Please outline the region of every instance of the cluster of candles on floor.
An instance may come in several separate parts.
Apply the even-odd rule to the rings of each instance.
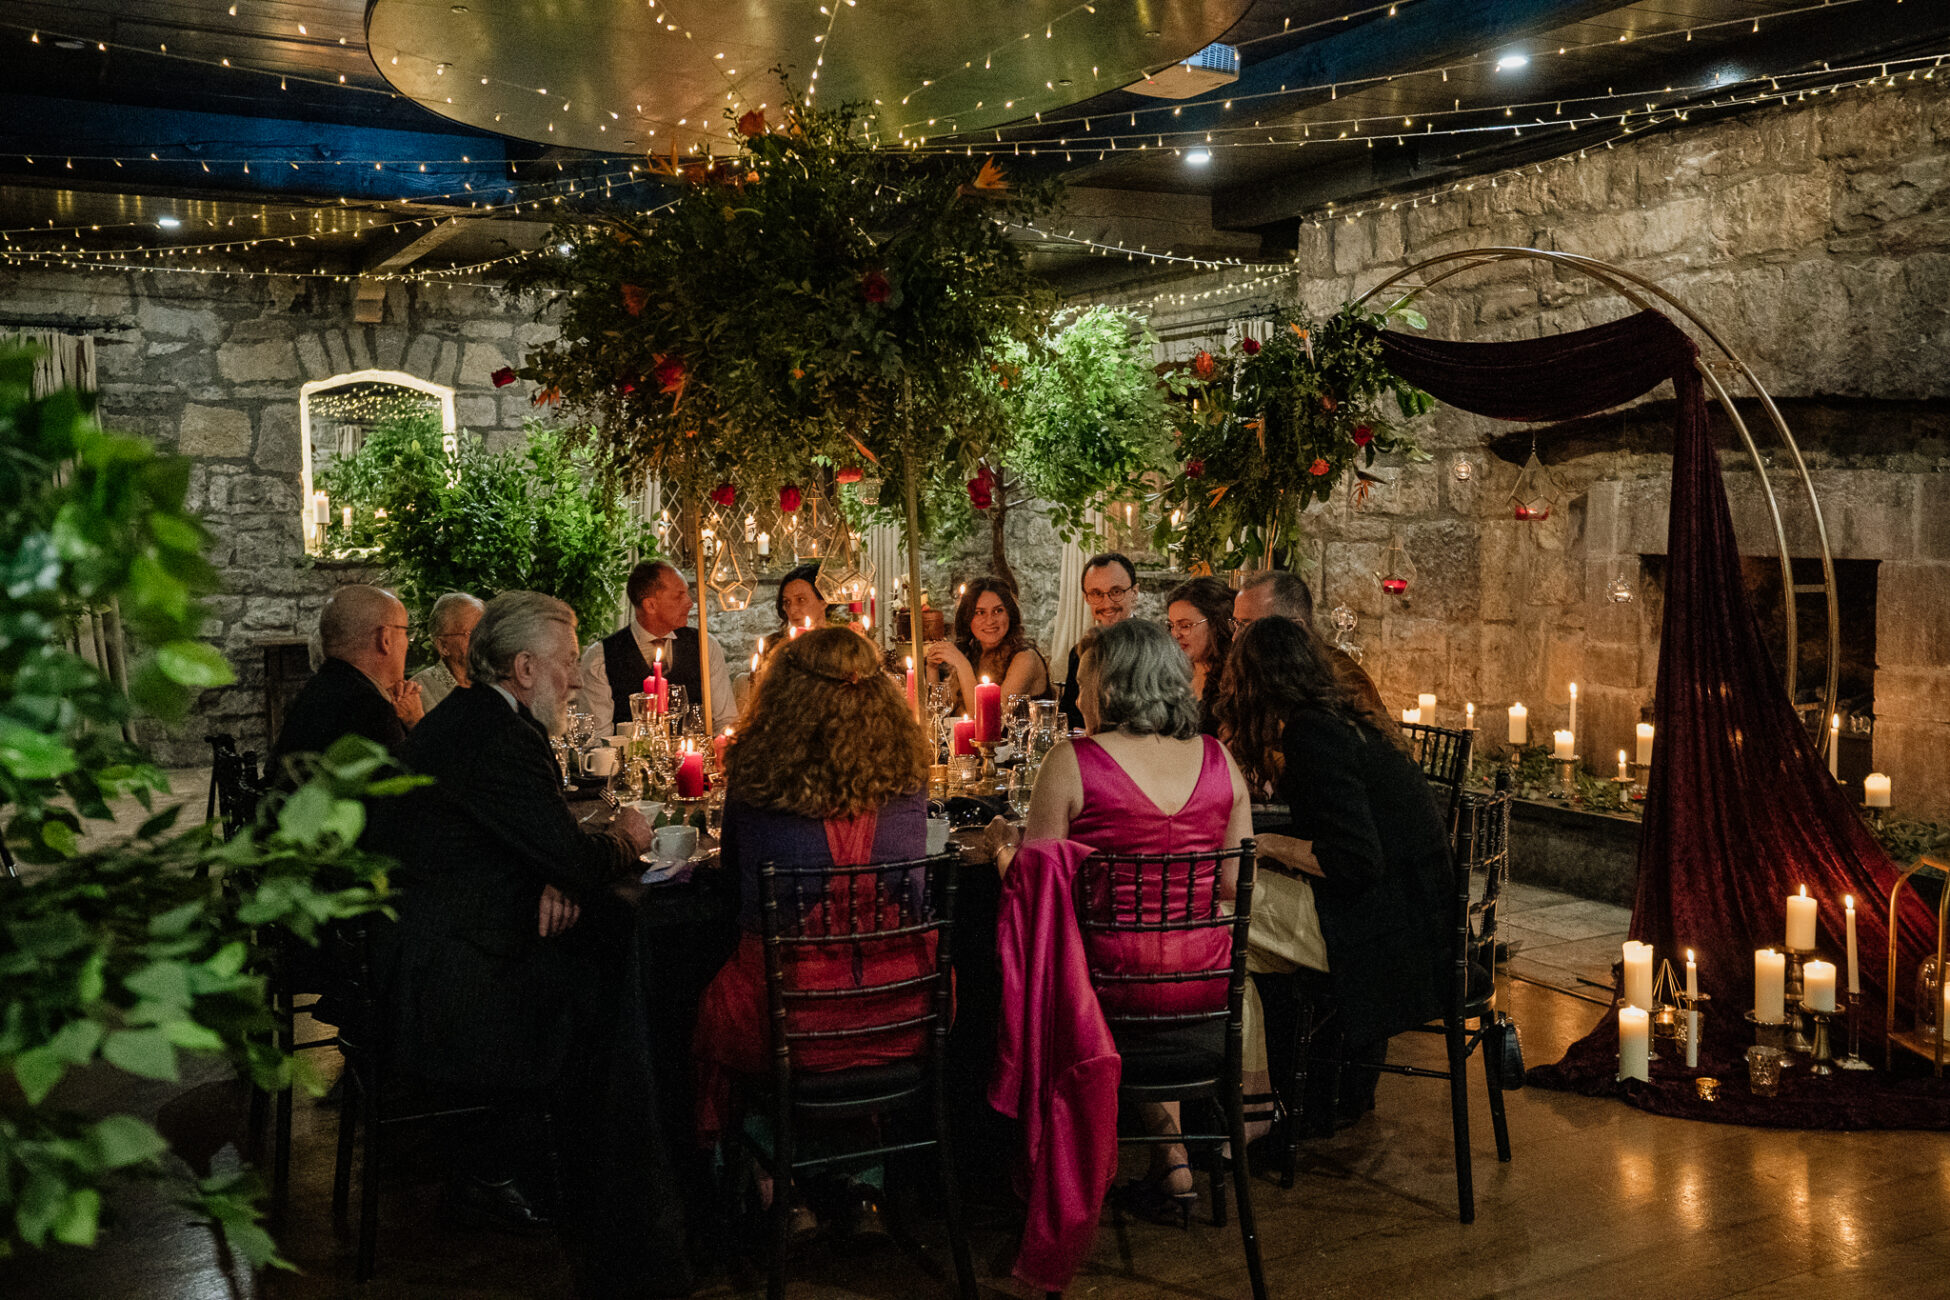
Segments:
[[[1786,1002],[1789,954],[1809,956],[1800,966],[1802,1010],[1829,1016],[1837,1012],[1837,970],[1833,963],[1814,958],[1819,903],[1802,888],[1786,899],[1785,950],[1759,949],[1754,955],[1755,979],[1752,1019],[1759,1025],[1778,1026],[1790,1021]],[[1623,944],[1623,986],[1619,1016],[1619,1078],[1649,1079],[1652,1016],[1656,1013],[1652,945],[1630,939]],[[1679,1000],[1686,1009],[1686,1066],[1697,1069],[1700,1034],[1698,968],[1694,950],[1686,949],[1685,992]],[[1853,896],[1844,896],[1847,993],[1852,999],[1860,994],[1856,917]]]

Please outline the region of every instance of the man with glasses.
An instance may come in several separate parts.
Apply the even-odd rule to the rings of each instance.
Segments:
[[[447,592],[435,601],[429,615],[433,646],[439,661],[414,676],[411,681],[420,688],[423,707],[429,713],[455,690],[469,686],[468,661],[471,636],[486,607],[479,598],[464,592]]]
[[[267,762],[273,781],[288,789],[295,785],[295,776],[287,771],[285,761],[291,755],[323,752],[343,736],[356,733],[395,752],[424,713],[419,686],[404,679],[409,627],[406,608],[392,593],[364,584],[347,584],[335,590],[319,617],[319,641],[325,657],[321,666],[291,703]]]
[[[1236,634],[1242,633],[1258,618],[1283,617],[1316,631],[1312,626],[1313,602],[1311,591],[1299,576],[1283,570],[1273,570],[1257,574],[1245,580],[1234,598],[1233,613]],[[1363,696],[1375,712],[1384,715],[1390,714],[1373,680],[1356,660],[1331,644],[1328,649],[1337,668],[1352,690]]]
[[[1096,626],[1105,627],[1122,621],[1134,613],[1137,603],[1137,579],[1133,562],[1124,554],[1111,552],[1094,555],[1085,562],[1081,583],[1082,592]],[[1058,704],[1073,731],[1085,726],[1077,704],[1078,686],[1079,647],[1071,646]]]

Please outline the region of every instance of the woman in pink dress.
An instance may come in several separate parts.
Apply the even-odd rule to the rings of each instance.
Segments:
[[[1249,793],[1236,765],[1222,743],[1199,733],[1201,705],[1190,689],[1191,665],[1162,627],[1148,621],[1133,619],[1088,631],[1080,644],[1078,701],[1088,735],[1053,748],[1040,769],[1022,837],[1029,840],[1073,840],[1118,853],[1221,851],[1236,848],[1251,832]],[[1094,934],[1088,940],[1093,968],[1109,973],[1209,968],[1224,964],[1230,951],[1230,930],[1215,928],[1189,932]],[[1226,981],[1117,985],[1099,992],[1107,1011],[1125,1014],[1161,1014],[1219,1007],[1226,997]],[[1128,1207],[1183,1220],[1196,1198],[1183,1146],[1154,1146],[1151,1174],[1123,1196]],[[1130,877],[1108,882],[1124,902],[1134,894],[1149,911],[1157,908],[1162,879]],[[1177,1106],[1148,1106],[1145,1124],[1153,1132],[1177,1132]],[[1232,897],[1236,862],[1228,861],[1219,888],[1222,899]],[[1005,874],[1014,855],[1005,845],[996,856]],[[1182,897],[1183,881],[1173,880],[1172,893]],[[1205,864],[1204,884],[1217,864]]]

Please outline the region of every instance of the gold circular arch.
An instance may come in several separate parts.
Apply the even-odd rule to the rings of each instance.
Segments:
[[[1774,490],[1761,449],[1711,363],[1700,357],[1695,365],[1745,445],[1764,493],[1778,550],[1785,614],[1785,686],[1791,703],[1797,693],[1799,673],[1797,596],[1821,591],[1825,595],[1827,647],[1822,719],[1835,717],[1839,684],[1839,607],[1834,565],[1822,512],[1805,460],[1784,418],[1752,369],[1706,321],[1664,288],[1623,268],[1583,255],[1521,247],[1494,246],[1433,256],[1390,276],[1355,299],[1361,305],[1413,277],[1422,276],[1417,294],[1460,274],[1504,261],[1535,261],[1567,269],[1600,283],[1640,310],[1660,310],[1659,303],[1682,316],[1750,386],[1793,465],[1812,516],[1821,561],[1822,584],[1799,586],[1795,582],[1780,501]],[[1821,748],[1830,745],[1833,731],[1827,726],[1819,727]]]

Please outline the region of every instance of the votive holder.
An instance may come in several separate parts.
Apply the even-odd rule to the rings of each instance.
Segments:
[[[1748,1049],[1746,1055],[1750,1089],[1755,1096],[1769,1098],[1777,1096],[1786,1054],[1781,1048],[1756,1045]]]
[[[1744,1017],[1750,1025],[1754,1026],[1755,1045],[1775,1048],[1785,1052],[1788,1048],[1791,1026],[1791,1022],[1785,1019],[1778,1022],[1761,1021],[1751,1008],[1744,1013]]]
[[[1575,796],[1576,787],[1575,774],[1581,761],[1577,756],[1569,758],[1552,757],[1550,761],[1554,770],[1555,788],[1553,792],[1556,797],[1569,799]]]

